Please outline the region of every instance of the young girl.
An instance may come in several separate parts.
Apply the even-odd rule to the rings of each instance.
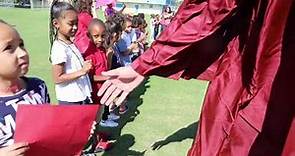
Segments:
[[[136,52],[138,52],[138,47],[137,40],[136,36],[135,31],[132,26],[133,26],[132,19],[131,19],[125,16],[123,26],[123,31],[121,37],[122,38],[118,41],[117,46],[120,54],[119,56],[123,63],[123,66],[127,66],[131,64],[132,62],[131,58],[133,57],[133,53]]]
[[[121,52],[120,49],[121,46],[122,48],[122,44],[120,44],[119,41],[123,41],[123,39],[121,39],[123,28],[124,26],[126,30],[131,28],[131,23],[130,19],[128,24],[125,23],[125,17],[119,14],[118,14],[111,18],[106,22],[106,26],[109,38],[108,45],[108,51],[112,51],[112,60],[112,64],[111,69],[119,68],[120,67],[125,66],[125,62],[124,57]],[[123,114],[127,112],[128,108],[126,105],[127,102],[125,100],[124,104],[120,105],[119,110],[119,114]],[[124,41],[123,45],[124,44],[126,44]],[[127,45],[126,45],[126,49],[127,49]],[[109,108],[112,109],[114,108]]]
[[[113,8],[113,3],[109,3],[108,5],[107,3],[107,6],[104,12],[104,15],[106,20],[110,20],[115,14],[122,14],[124,10],[126,7],[126,6],[123,2],[123,6],[122,9],[118,11]]]
[[[118,49],[116,45],[119,40],[122,33],[122,21],[124,20],[123,17],[119,16],[115,16],[109,20],[105,22],[106,27],[106,31],[108,35],[108,38],[106,42],[108,49],[109,52],[107,53],[108,55],[108,61],[110,69],[114,69],[118,68],[122,66],[123,62],[121,62]]]
[[[93,4],[92,0],[78,0],[77,3],[78,17],[78,28],[77,32],[75,36],[74,43],[82,54],[84,56],[90,55],[85,53],[89,47],[90,41],[89,37],[87,35],[88,30],[88,26],[90,23],[93,17],[94,14],[96,13],[91,11],[91,7]]]
[[[168,6],[166,6],[163,13],[162,12],[161,23],[161,32],[165,30],[166,28],[170,23],[173,17],[173,13],[170,7]]]
[[[152,22],[153,28],[153,36],[152,34],[153,40],[156,40],[159,33],[160,22],[160,18],[158,13],[156,16],[155,14],[155,17]]]
[[[0,63],[1,61],[0,70],[0,155],[7,156],[17,156],[23,155],[29,148],[27,143],[14,143],[13,137],[16,124],[15,122],[16,112],[18,104],[39,104],[50,103],[49,97],[45,83],[41,80],[37,78],[32,78],[23,76],[28,72],[29,64],[29,57],[27,52],[24,46],[24,42],[16,30],[6,23],[0,20]]]
[[[84,61],[84,60],[76,46],[73,44],[72,40],[77,30],[77,24],[78,20],[77,13],[74,7],[68,3],[62,2],[53,1],[52,4],[50,13],[51,19],[51,35],[50,33],[52,47],[51,52],[52,70],[55,87],[56,94],[59,104],[84,104],[91,103],[91,86],[89,78],[87,74],[92,66],[90,61]]]
[[[136,21],[138,27],[135,30],[137,41],[138,45],[139,53],[132,58],[132,62],[134,60],[145,51],[147,43],[147,39],[148,33],[146,30],[147,25],[146,21],[142,17],[138,17]]]

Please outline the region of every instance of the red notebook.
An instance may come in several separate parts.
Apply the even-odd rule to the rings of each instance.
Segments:
[[[99,109],[100,105],[71,105],[67,106],[39,105],[19,105],[16,116],[16,129],[14,137],[15,142],[29,142],[30,149],[26,152],[26,156],[67,156],[80,155],[82,150],[88,139],[90,135],[91,126],[95,120],[96,114]]]

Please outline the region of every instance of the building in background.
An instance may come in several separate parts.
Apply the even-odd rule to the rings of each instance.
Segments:
[[[171,10],[175,10],[176,6],[176,0],[118,0],[117,6],[115,7],[120,8],[121,8],[123,3],[126,5],[126,10],[125,8],[124,12],[129,13],[135,14],[139,13],[152,14],[161,14],[164,6],[168,5],[173,9]]]

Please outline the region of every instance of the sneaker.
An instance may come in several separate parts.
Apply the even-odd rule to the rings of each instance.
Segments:
[[[110,119],[106,120],[101,120],[100,125],[100,126],[105,127],[113,127],[111,128],[116,127],[119,125],[117,122],[116,122],[112,120],[108,120]]]
[[[96,154],[94,153],[84,153],[80,156],[96,156]]]
[[[111,113],[108,115],[108,119],[111,120],[117,120],[121,117],[113,113]]]
[[[121,115],[126,113],[128,110],[129,109],[128,106],[127,107],[126,105],[124,110],[120,109],[119,110],[119,114],[121,114]]]
[[[100,141],[99,141],[94,151],[96,153],[109,150],[112,146],[112,143],[108,141],[104,141],[102,140]]]

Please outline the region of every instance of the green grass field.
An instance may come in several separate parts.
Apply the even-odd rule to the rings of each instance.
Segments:
[[[191,145],[195,134],[201,106],[204,94],[206,90],[207,83],[202,81],[192,80],[188,81],[182,80],[176,81],[152,76],[131,95],[128,104],[130,108],[129,112],[121,118],[119,128],[113,129],[103,129],[101,130],[111,132],[113,137],[116,141],[112,150],[96,155],[109,156],[130,156],[134,155],[157,156],[184,156]],[[30,54],[30,71],[28,75],[39,77],[46,81],[53,103],[56,102],[54,91],[54,87],[51,76],[51,66],[48,60],[49,52],[48,29],[48,9],[35,10],[25,9],[10,9],[0,8],[0,18],[15,26],[25,41],[25,45]],[[154,143],[157,150],[152,150],[151,145]]]

